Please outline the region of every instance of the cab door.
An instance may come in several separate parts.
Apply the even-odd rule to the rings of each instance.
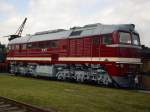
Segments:
[[[106,35],[102,35],[101,39],[100,52],[101,57],[115,57],[116,55],[116,50],[113,49],[115,48],[111,46],[115,43],[114,42],[113,39],[112,34],[104,34]]]
[[[100,37],[98,36],[96,36],[92,38],[92,50],[91,48],[92,52],[92,57],[99,57],[100,55]]]

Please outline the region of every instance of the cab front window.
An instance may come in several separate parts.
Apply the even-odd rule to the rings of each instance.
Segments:
[[[140,43],[139,36],[136,34],[132,34],[132,37],[133,45],[138,45],[136,46],[140,45]]]
[[[113,44],[113,40],[111,35],[109,34],[105,35],[103,35],[102,42],[103,44],[108,45]]]
[[[119,42],[125,44],[131,44],[131,37],[130,33],[122,32],[120,32],[119,35]]]

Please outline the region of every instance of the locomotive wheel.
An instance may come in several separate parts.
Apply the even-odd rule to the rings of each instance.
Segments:
[[[57,79],[61,81],[65,80],[64,79],[62,76],[58,76],[58,78]]]
[[[62,73],[58,73],[57,79],[62,81],[66,79],[65,78],[63,74]]]
[[[82,82],[80,83],[84,82],[84,78],[81,74],[76,76],[76,81],[78,82]]]

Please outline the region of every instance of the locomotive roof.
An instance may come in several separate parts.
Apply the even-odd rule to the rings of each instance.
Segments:
[[[98,23],[94,24],[92,24],[86,25],[82,27],[76,27],[69,29],[71,30],[66,30],[60,29],[48,31],[40,32],[35,33],[34,35],[30,35],[14,39],[9,42],[9,44],[13,44],[26,43],[40,41],[53,40],[69,38],[78,38],[86,36],[98,35],[103,34],[111,33],[118,30],[129,31],[134,31],[134,27],[136,27],[132,24],[126,24],[110,25],[106,25]]]

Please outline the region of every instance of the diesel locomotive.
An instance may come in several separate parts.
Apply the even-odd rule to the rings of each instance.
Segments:
[[[111,85],[122,87],[132,87],[134,84],[134,80],[136,75],[140,74],[140,67],[141,63],[140,52],[141,48],[139,35],[137,31],[135,31],[135,24],[126,24],[108,25],[97,23],[93,24],[86,25],[82,27],[73,27],[68,30],[60,29],[52,30],[48,31],[38,32],[32,35],[28,35],[10,40],[8,45],[8,49],[7,60],[10,66],[10,73],[16,74],[36,76],[42,76],[46,77],[55,78],[59,80],[74,80],[78,82],[83,82],[90,81],[94,82],[98,84]]]

